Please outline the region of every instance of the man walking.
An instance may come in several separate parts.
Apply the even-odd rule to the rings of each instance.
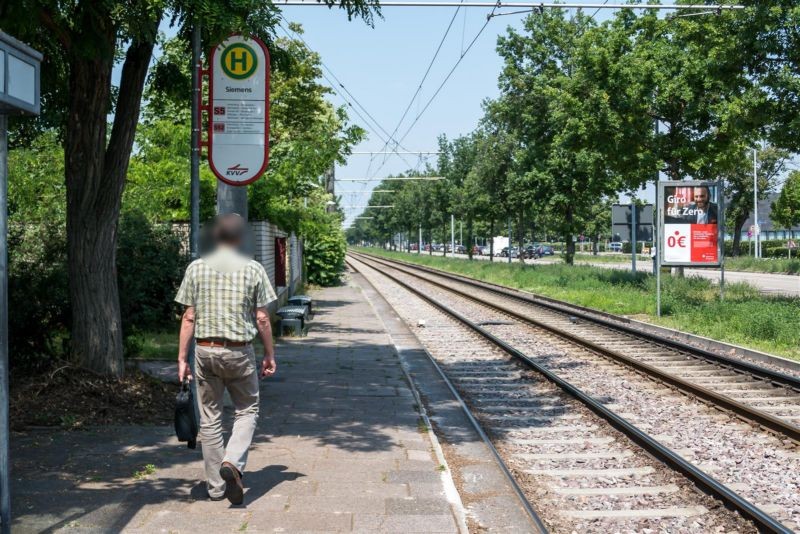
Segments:
[[[242,477],[259,412],[259,378],[273,375],[276,370],[270,320],[266,307],[276,296],[263,267],[239,252],[245,236],[245,222],[239,215],[231,214],[218,217],[213,230],[215,249],[212,253],[191,263],[188,267],[175,300],[186,307],[180,329],[178,360],[178,380],[194,379],[187,359],[192,336],[196,339],[196,371],[198,404],[200,415],[200,434],[208,495],[213,500],[227,499],[237,505],[243,502]],[[225,448],[222,430],[223,393],[227,388],[235,408],[235,419],[231,436]],[[260,335],[264,348],[263,358],[257,370],[252,341],[256,334]]]

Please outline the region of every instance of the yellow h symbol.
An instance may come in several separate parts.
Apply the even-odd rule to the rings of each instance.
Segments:
[[[229,67],[232,71],[239,72],[247,72],[248,68],[248,53],[243,50],[234,50],[229,54],[230,62],[229,60],[230,66]],[[241,65],[241,68],[237,68],[237,64]]]

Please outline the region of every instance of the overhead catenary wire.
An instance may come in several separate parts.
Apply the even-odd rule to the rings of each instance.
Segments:
[[[387,143],[385,146],[388,146],[388,142],[383,136],[372,127],[373,126],[358,110],[336,87],[338,85],[367,116],[377,128],[391,138],[388,133],[358,100],[345,86],[327,65],[322,60],[320,55],[320,63],[323,68],[336,82],[332,81],[323,71],[322,74],[323,78],[330,84],[331,88],[356,114],[365,124],[378,138]],[[288,37],[298,39],[310,50],[314,51],[301,35],[286,27],[278,21],[278,25]],[[408,166],[412,166],[402,155],[398,154]],[[401,144],[396,143],[395,148]]]
[[[627,9],[672,11],[685,10],[743,10],[747,6],[739,4],[634,4],[624,3],[604,4],[581,2],[564,3],[552,2],[459,2],[443,0],[422,1],[389,0],[380,2],[380,7],[458,7],[456,6],[479,8],[505,8],[590,9],[594,8],[618,10]],[[275,0],[272,5],[297,6],[327,6],[327,4],[311,0]]]
[[[407,137],[413,128],[438,95],[457,68],[483,32],[493,17],[497,8],[500,4],[499,0],[495,5],[490,13],[487,17],[485,22],[463,52],[460,55],[456,62],[442,81],[436,90],[419,113],[417,115],[412,123],[400,139],[400,143]]]
[[[452,16],[440,41],[416,89],[393,131],[392,136],[396,134],[406,117],[413,104],[420,92],[436,60],[460,10],[460,4]],[[374,159],[373,157],[368,164],[368,174]],[[385,157],[379,169],[385,164],[386,159]],[[387,146],[386,144],[381,150],[385,150]]]

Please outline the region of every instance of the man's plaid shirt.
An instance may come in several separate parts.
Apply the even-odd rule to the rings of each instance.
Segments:
[[[247,259],[230,249],[221,248],[208,257],[196,260],[189,265],[174,301],[187,306],[195,306],[195,337],[199,339],[210,338],[221,338],[231,341],[251,341],[257,334],[255,323],[255,308],[266,306],[277,298],[269,280],[268,276],[262,265],[256,261]]]

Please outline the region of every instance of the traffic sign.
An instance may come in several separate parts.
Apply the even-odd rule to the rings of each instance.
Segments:
[[[270,58],[268,50],[259,38],[233,35],[212,50],[210,58],[211,70],[209,85],[209,98],[210,108],[208,126],[208,154],[210,168],[221,181],[231,185],[247,185],[262,176],[267,167],[269,154],[269,90]]]
[[[793,240],[789,240],[787,243],[787,248],[792,249],[796,249],[797,247],[797,245],[795,241]]]

